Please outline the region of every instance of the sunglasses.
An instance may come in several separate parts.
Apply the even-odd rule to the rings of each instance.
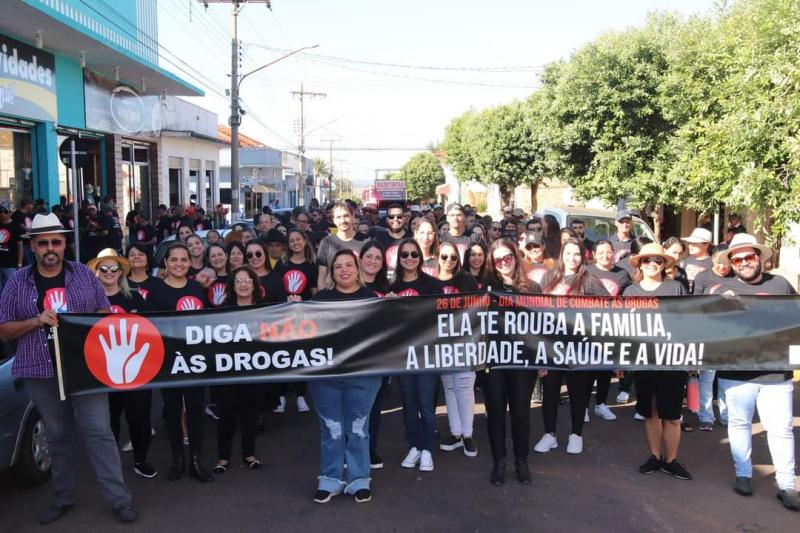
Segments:
[[[121,268],[117,265],[100,265],[99,267],[98,265],[98,270],[104,273],[109,273],[107,272],[115,273],[119,271],[120,269]]]
[[[503,266],[507,267],[511,265],[514,260],[514,254],[508,254],[500,258],[494,258],[494,263],[495,267],[499,267]]]
[[[260,258],[264,255],[262,251],[257,251],[255,252],[247,252],[246,257],[248,259],[252,259],[255,257]]]
[[[388,215],[387,218],[391,220],[396,220],[404,218],[403,215]]]
[[[750,263],[754,263],[759,260],[759,256],[755,253],[751,253],[744,256],[740,256],[731,258],[730,262],[732,265],[737,267],[741,265],[745,262]]]
[[[526,244],[525,249],[529,251],[531,251],[534,249],[539,249],[542,247],[538,245],[532,244]]]
[[[536,232],[536,233],[544,231],[542,227],[532,227],[534,228],[530,228],[529,231]]]
[[[406,259],[410,257],[414,259],[418,259],[421,255],[416,251],[403,251],[405,252],[400,252],[399,255],[402,259]]]
[[[642,263],[645,264],[652,263],[660,266],[665,264],[665,260],[663,258],[659,257],[646,257],[642,259]]]
[[[449,260],[452,261],[456,261],[458,260],[458,256],[453,254],[449,255],[447,254],[441,254],[440,256],[440,260],[445,261]]]
[[[243,279],[236,279],[233,281],[237,284],[244,285],[251,285],[253,284],[253,280],[249,278],[245,278]]]
[[[64,246],[65,242],[64,240],[56,239],[49,239],[51,240],[43,239],[37,239],[36,243],[38,247],[43,248],[50,246],[54,248],[59,248]]]

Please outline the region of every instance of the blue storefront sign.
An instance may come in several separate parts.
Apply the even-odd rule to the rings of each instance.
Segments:
[[[0,34],[0,113],[47,122],[55,122],[57,117],[57,106],[55,60],[53,55]]]

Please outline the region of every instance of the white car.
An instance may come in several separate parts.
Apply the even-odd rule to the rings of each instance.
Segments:
[[[616,211],[571,207],[566,208],[550,207],[545,207],[536,214],[542,216],[548,214],[554,216],[558,221],[561,228],[569,227],[572,221],[578,219],[583,221],[585,225],[585,236],[593,241],[612,236],[617,232],[616,225]],[[639,217],[634,215],[632,219],[632,238],[643,235],[657,243],[655,235],[646,222]]]

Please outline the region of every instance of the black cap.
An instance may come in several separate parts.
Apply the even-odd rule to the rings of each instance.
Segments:
[[[544,246],[543,239],[541,233],[533,232],[528,230],[525,234],[523,245],[524,246],[531,244],[538,246]]]
[[[460,203],[454,202],[452,203],[451,203],[447,206],[446,213],[449,213],[451,210],[456,209],[460,210],[460,211],[464,212],[464,208],[463,207]]]
[[[286,238],[283,233],[276,229],[272,227],[267,233],[265,240],[266,243],[279,243],[286,244]]]

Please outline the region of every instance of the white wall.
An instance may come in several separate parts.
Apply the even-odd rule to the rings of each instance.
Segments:
[[[160,183],[161,187],[158,197],[158,204],[163,203],[169,205],[169,161],[170,157],[182,158],[182,196],[188,205],[189,193],[189,159],[200,159],[200,169],[198,178],[197,205],[205,207],[206,203],[205,194],[205,174],[208,167],[206,161],[214,161],[214,174],[216,183],[212,191],[213,197],[211,204],[214,205],[219,202],[219,151],[221,144],[190,137],[177,137],[161,136],[159,149],[161,161],[160,169],[161,175]]]

